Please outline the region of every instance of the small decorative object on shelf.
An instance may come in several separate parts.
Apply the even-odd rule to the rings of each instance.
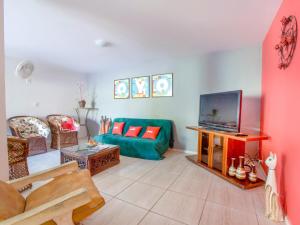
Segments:
[[[79,103],[79,107],[81,108],[85,108],[86,102],[85,100],[81,100],[77,103]]]
[[[244,165],[244,156],[239,156],[239,165],[236,171],[236,178],[242,180],[246,179],[246,173]]]
[[[236,176],[236,169],[234,164],[235,160],[235,158],[231,158],[231,165],[228,172],[229,176],[233,176],[232,177]]]
[[[278,52],[279,56],[279,66],[278,64],[279,69],[286,69],[289,65],[291,62],[294,55],[295,49],[296,49],[297,37],[298,30],[297,29],[297,21],[295,16],[290,16],[288,17],[283,17],[281,21],[282,25],[281,34],[281,39],[280,43],[275,46],[275,48]]]
[[[266,164],[269,169],[267,178],[265,186],[265,192],[266,210],[265,215],[271,220],[276,222],[280,222],[284,221],[284,215],[280,202],[279,195],[277,189],[277,185],[275,172],[277,161],[277,156],[271,152],[270,153],[270,154],[268,158],[267,158],[265,162]]]
[[[251,172],[249,173],[249,177],[248,177],[251,182],[256,182],[257,180],[257,174],[255,165],[251,165]]]
[[[83,97],[83,84],[81,81],[78,85],[80,93],[80,101],[77,103],[79,103],[79,107],[81,108],[85,108],[86,102]]]

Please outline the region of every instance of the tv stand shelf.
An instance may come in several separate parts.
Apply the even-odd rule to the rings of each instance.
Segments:
[[[239,180],[234,177],[230,177],[228,174],[228,169],[231,157],[233,156],[237,157],[237,155],[244,155],[245,151],[244,149],[236,151],[229,148],[229,142],[233,140],[234,141],[247,142],[268,140],[268,137],[263,135],[257,135],[247,134],[247,135],[236,133],[222,131],[218,131],[204,128],[199,126],[188,126],[185,128],[198,132],[198,154],[196,155],[187,156],[187,159],[200,166],[206,169],[233,184],[239,187],[244,189],[248,189],[263,185],[265,181],[259,179],[254,183],[250,182],[248,179],[244,180]],[[216,136],[220,140],[220,144],[215,144],[215,140]],[[207,155],[203,155],[203,151],[206,147],[207,151]]]

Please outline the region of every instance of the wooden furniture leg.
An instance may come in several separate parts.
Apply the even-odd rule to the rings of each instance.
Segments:
[[[198,133],[198,162],[201,162],[202,158],[202,133],[200,130]]]
[[[210,133],[209,136],[208,154],[208,167],[211,168],[213,167],[213,155],[214,151],[213,153],[214,149],[214,134],[212,133]]]
[[[222,167],[222,173],[225,177],[227,174],[227,166],[228,168],[227,162],[228,146],[228,137],[224,137],[223,140],[223,152]]]

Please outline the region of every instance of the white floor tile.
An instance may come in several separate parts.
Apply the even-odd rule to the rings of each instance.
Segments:
[[[124,191],[120,193],[117,197],[119,199],[129,202],[142,208],[148,209],[148,210],[152,208],[153,206],[165,192],[164,190],[147,184],[139,183],[135,183],[132,185]]]
[[[165,195],[161,198],[151,211],[166,217],[177,220],[190,225],[197,225],[199,222],[205,202],[199,198],[191,197],[177,193],[173,192],[167,191]]]

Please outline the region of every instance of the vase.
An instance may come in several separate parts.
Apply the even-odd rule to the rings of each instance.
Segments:
[[[252,165],[251,167],[252,169],[250,173],[249,172],[249,176],[248,179],[252,182],[256,182],[257,180],[257,174],[255,165]]]
[[[81,100],[77,103],[79,103],[79,107],[81,108],[85,108],[86,102],[85,100]]]
[[[244,158],[243,156],[239,156],[239,165],[236,171],[236,178],[242,180],[246,179],[246,172],[244,166]]]
[[[230,176],[234,177],[236,174],[236,169],[234,164],[235,160],[235,158],[231,158],[231,165],[228,172],[229,176]]]

